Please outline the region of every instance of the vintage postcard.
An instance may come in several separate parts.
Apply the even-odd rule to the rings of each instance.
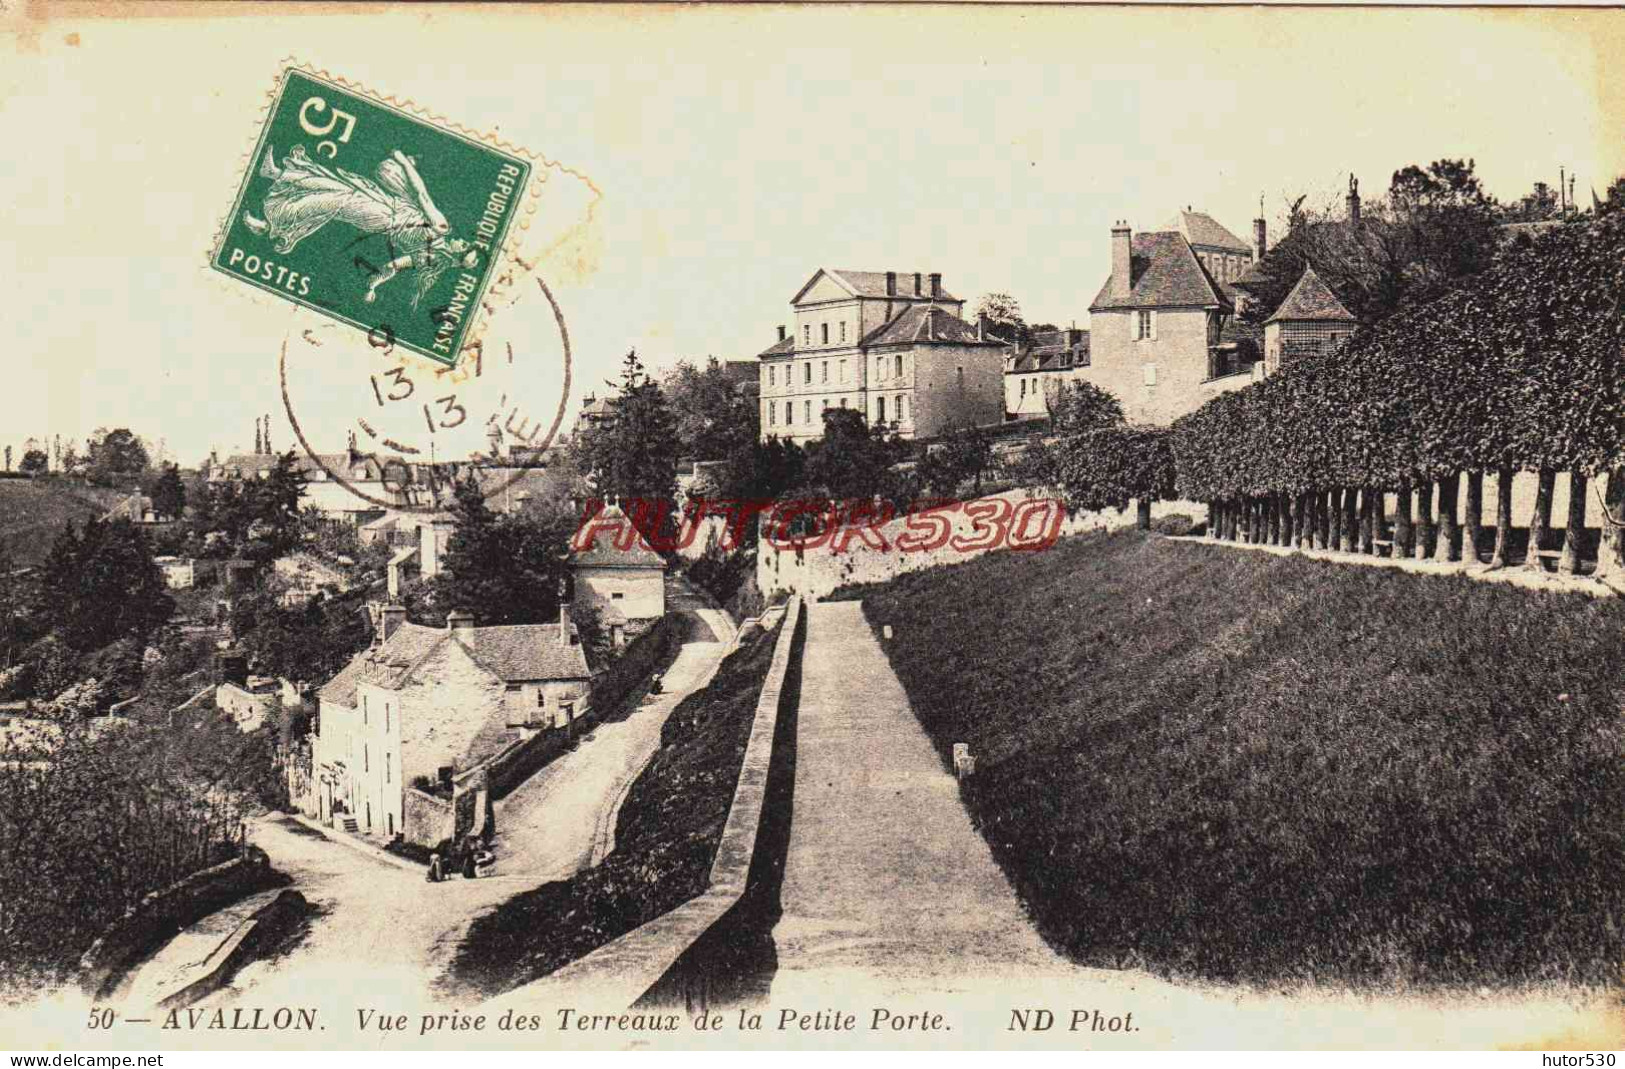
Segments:
[[[0,1038],[17,1055],[153,1054],[589,1050],[1540,1051],[1543,1065],[1608,1066],[1625,1039],[1625,14],[1601,9],[991,5],[469,5],[75,4],[0,0],[0,194],[13,361],[0,400]]]

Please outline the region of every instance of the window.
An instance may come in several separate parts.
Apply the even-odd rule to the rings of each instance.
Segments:
[[[811,404],[809,399],[804,402],[804,423],[811,424]]]
[[[386,703],[384,711],[385,715],[385,724],[384,724],[386,733],[388,733],[390,729],[390,706]]]
[[[793,401],[787,401],[784,413],[785,417],[785,425],[793,425]]]
[[[896,355],[895,370],[896,377],[902,377],[904,373],[904,358],[902,354]]]
[[[826,346],[829,344],[829,324],[826,322],[821,324],[821,343]]]
[[[1151,311],[1141,310],[1136,313],[1134,340],[1145,340],[1153,337],[1153,315]]]
[[[391,754],[386,751],[384,764],[385,782],[388,783],[392,781],[391,764]]]
[[[956,369],[956,375],[957,385],[962,388],[964,384],[964,371],[963,366],[958,366]]]
[[[811,346],[811,324],[804,324],[804,343],[807,347]]]
[[[827,411],[829,407],[829,402],[828,398],[822,398],[821,401],[821,411]]]
[[[369,714],[368,709],[368,697],[364,693],[363,698],[363,721],[364,725],[368,723],[368,718]]]
[[[812,365],[810,361],[803,365],[804,371],[804,383],[809,385],[812,381]]]
[[[845,343],[847,338],[847,324],[844,320],[839,323],[839,340],[843,343]]]
[[[1026,396],[1027,388],[1027,380],[1020,380],[1020,387],[1019,396],[1024,398]]]
[[[624,591],[615,591],[611,593],[611,600],[622,600],[624,597]]]
[[[1153,363],[1148,363],[1144,365],[1144,385],[1149,386],[1155,386],[1157,383],[1157,365]]]
[[[369,749],[368,744],[364,743],[363,751],[364,765],[364,772],[370,771]]]
[[[876,423],[885,422],[885,401],[884,397],[876,397]]]
[[[823,384],[829,382],[829,361],[821,361],[820,380]]]
[[[848,408],[848,399],[844,396],[840,398],[839,405],[842,409]]]
[[[847,381],[847,361],[843,359],[839,363],[839,381],[843,383]]]
[[[773,426],[775,422],[775,402],[768,402],[766,408],[766,421],[768,426]]]
[[[768,378],[768,383],[770,387],[776,385],[775,376],[776,368],[770,366],[768,369],[769,373]]]
[[[907,411],[906,396],[898,396],[896,405],[897,418],[901,421],[907,421],[908,417]]]

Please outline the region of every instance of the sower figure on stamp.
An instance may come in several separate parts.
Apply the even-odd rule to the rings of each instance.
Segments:
[[[370,279],[365,300],[375,302],[378,288],[404,270],[417,269],[417,287],[412,303],[415,309],[443,272],[456,263],[470,269],[478,263],[478,255],[463,238],[447,238],[451,225],[435,205],[412,159],[397,149],[377,166],[377,182],[341,169],[331,170],[309,158],[302,146],[296,145],[277,166],[273,148],[268,147],[259,172],[275,181],[263,201],[263,220],[245,211],[242,221],[254,233],[270,237],[278,254],[290,254],[300,241],[335,220],[351,225],[364,234],[385,234],[395,255]]]

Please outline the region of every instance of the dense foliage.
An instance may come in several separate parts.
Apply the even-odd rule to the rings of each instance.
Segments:
[[[1593,476],[1614,466],[1625,442],[1625,215],[1613,212],[1597,219],[1571,222],[1500,258],[1492,267],[1433,301],[1408,309],[1355,334],[1342,348],[1297,360],[1277,375],[1213,400],[1172,427],[1179,492],[1193,499],[1219,501],[1355,487],[1386,489],[1453,479],[1463,470],[1570,470]]]

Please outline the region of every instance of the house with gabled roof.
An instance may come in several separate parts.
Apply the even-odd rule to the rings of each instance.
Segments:
[[[944,289],[940,273],[818,269],[791,300],[793,324],[779,327],[779,339],[758,356],[762,436],[805,442],[823,436],[822,412],[830,408],[853,408],[863,413],[871,425],[882,425],[905,438],[932,437],[962,426],[999,424],[1003,419],[1003,342],[988,335],[985,322],[972,325],[962,318],[964,301]]]
[[[442,629],[409,623],[400,605],[385,605],[379,610],[374,645],[356,656],[318,692],[318,722],[311,752],[317,815],[326,822],[385,839],[401,835],[413,842],[436,837],[421,831],[409,812],[408,791],[420,776],[439,784],[485,763],[513,743],[544,731],[565,729],[588,712],[592,673],[577,629],[562,605],[558,624],[475,626],[472,615],[454,611]]]
[[[1358,320],[1310,265],[1306,265],[1298,281],[1286,298],[1264,323],[1265,374],[1273,373],[1297,358],[1332,350],[1341,345],[1359,326]]]
[[[1090,366],[1077,377],[1115,394],[1131,421],[1164,424],[1199,407],[1215,395],[1245,385],[1252,377],[1252,366],[1233,366],[1234,338],[1226,334],[1234,316],[1233,290],[1210,270],[1208,263],[1237,278],[1246,268],[1230,259],[1252,250],[1203,213],[1181,212],[1166,230],[1135,234],[1126,221],[1115,224],[1111,233],[1111,271],[1090,306]]]
[[[579,609],[590,606],[616,645],[659,620],[665,613],[665,579],[667,563],[635,528],[619,505],[611,503],[580,526],[572,541],[569,563],[573,580],[572,604]]]
[[[1050,331],[1039,331],[1009,344],[1006,357],[1005,374],[1005,405],[1007,418],[1018,419],[1044,418],[1049,414],[1049,396],[1060,384],[1076,378],[1091,364],[1090,331],[1071,327]]]

